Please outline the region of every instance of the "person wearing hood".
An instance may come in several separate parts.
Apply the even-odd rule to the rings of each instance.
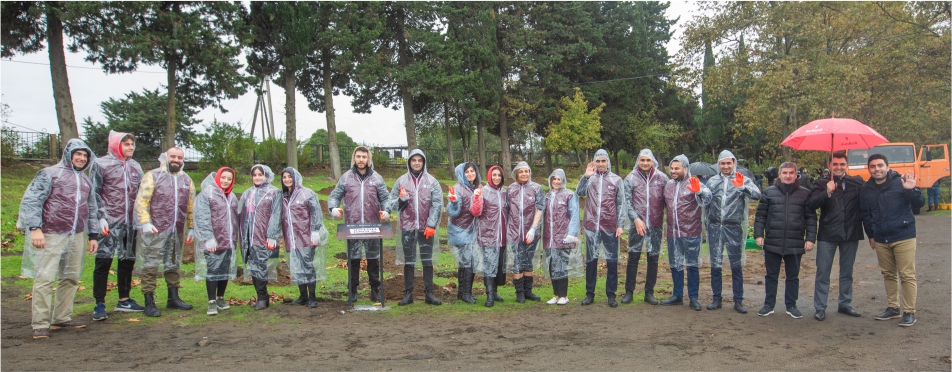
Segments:
[[[807,203],[811,192],[800,185],[797,179],[797,170],[796,163],[786,162],[780,165],[780,176],[778,184],[769,187],[764,191],[756,212],[754,234],[757,246],[763,247],[766,273],[765,280],[765,298],[763,307],[757,312],[759,316],[768,316],[774,312],[779,274],[782,262],[785,270],[785,303],[786,313],[795,319],[802,318],[802,314],[797,308],[800,263],[804,253],[813,249],[817,230],[816,224],[817,218],[815,209],[809,207]]]
[[[294,167],[288,167],[281,171],[282,195],[282,230],[286,249],[289,255],[288,264],[292,282],[298,286],[300,293],[300,297],[291,303],[298,305],[306,305],[312,308],[317,308],[316,285],[317,281],[326,279],[326,246],[329,234],[323,223],[323,219],[319,202],[316,194],[310,189],[303,186],[303,177]]]
[[[332,218],[343,218],[346,223],[381,223],[389,220],[388,208],[390,195],[382,177],[374,171],[369,149],[363,146],[357,146],[352,155],[351,168],[341,176],[337,184],[328,197],[327,206]],[[363,240],[347,240],[348,258],[348,304],[352,306],[356,302],[361,258],[366,258],[371,302],[381,302],[382,298],[379,293],[380,285],[379,275],[380,271],[379,260],[381,255],[382,239],[365,239]]]
[[[644,301],[652,305],[658,305],[659,301],[654,297],[654,288],[656,283],[663,231],[664,199],[663,191],[668,178],[663,172],[658,169],[659,164],[650,149],[642,149],[639,154],[637,165],[625,179],[625,195],[629,201],[628,216],[632,226],[629,232],[628,257],[625,285],[625,294],[620,302],[627,304],[633,300],[633,294],[636,284],[639,263],[642,252],[646,253],[647,258],[644,293]]]
[[[736,171],[737,159],[729,150],[723,150],[718,157],[719,173],[711,177],[706,184],[712,194],[712,199],[706,210],[705,214],[710,256],[711,274],[711,286],[714,300],[706,306],[708,310],[715,310],[722,307],[722,267],[725,250],[728,257],[731,273],[734,310],[745,315],[748,309],[743,305],[743,265],[746,261],[746,253],[745,249],[749,222],[749,200],[760,200],[761,192],[752,179],[744,177],[742,173]]]
[[[683,154],[675,157],[669,164],[671,179],[665,184],[664,193],[667,222],[667,236],[668,258],[673,281],[673,292],[671,297],[660,303],[666,306],[683,304],[684,277],[687,270],[687,286],[691,309],[700,311],[701,307],[698,302],[701,237],[702,229],[702,207],[709,205],[711,201],[711,191],[696,178],[691,176],[688,158]]]
[[[476,260],[478,253],[476,217],[473,213],[474,199],[481,196],[482,188],[479,178],[478,167],[473,163],[467,162],[458,165],[455,169],[457,184],[449,188],[448,193],[447,213],[450,217],[448,221],[448,242],[452,247],[452,252],[458,267],[458,282],[457,299],[472,304],[476,302],[472,295],[472,288],[477,266]]]
[[[21,276],[33,278],[32,301],[32,334],[34,339],[44,339],[49,337],[51,329],[86,327],[84,323],[72,320],[74,298],[83,269],[84,257],[83,253],[88,236],[89,254],[95,254],[98,248],[98,235],[97,201],[92,182],[84,172],[90,163],[96,162],[94,152],[80,139],[71,139],[64,148],[61,163],[39,170],[27,188],[20,204],[17,225],[26,234],[21,270]],[[55,299],[53,292],[54,282],[56,286]]]
[[[826,316],[827,301],[830,287],[830,274],[837,249],[839,250],[839,280],[838,313],[860,318],[861,314],[852,308],[852,274],[859,241],[864,239],[863,222],[860,210],[859,193],[864,181],[858,176],[850,176],[846,174],[848,167],[846,151],[833,152],[829,165],[830,173],[816,181],[810,194],[809,205],[811,209],[820,208],[816,250],[816,271],[814,295],[815,319],[822,322]]]
[[[576,194],[565,187],[567,182],[565,172],[561,169],[556,169],[549,177],[549,190],[544,199],[545,207],[541,216],[543,226],[542,241],[545,254],[545,262],[553,287],[554,296],[547,304],[564,305],[570,303],[567,294],[569,276],[581,276],[582,270],[582,258],[577,248],[579,229],[579,202]]]
[[[413,303],[413,290],[416,262],[422,263],[423,279],[425,291],[424,303],[441,306],[441,301],[434,296],[433,265],[438,263],[439,254],[438,241],[435,237],[442,212],[442,189],[436,178],[429,174],[426,167],[426,157],[420,149],[415,149],[410,152],[407,164],[408,172],[397,179],[389,195],[390,207],[386,209],[399,214],[399,223],[401,234],[396,253],[396,264],[404,266],[405,297],[397,304],[403,306]],[[451,200],[455,198],[454,194],[450,193]]]
[[[915,172],[911,170],[902,175],[889,169],[888,159],[882,154],[872,154],[867,160],[867,166],[871,176],[863,185],[860,191],[860,208],[863,221],[863,226],[871,248],[875,250],[884,280],[886,289],[887,309],[882,313],[874,317],[878,320],[887,320],[901,317],[898,325],[906,327],[912,326],[915,322],[917,287],[915,264],[915,256],[917,248],[915,218],[913,210],[924,205],[925,201],[920,189],[916,187],[917,179]]]
[[[580,180],[576,192],[579,197],[586,197],[583,226],[585,231],[586,261],[586,296],[581,305],[593,304],[597,279],[599,258],[604,259],[607,265],[606,292],[609,306],[613,308],[619,306],[615,300],[618,281],[617,262],[619,255],[619,238],[623,233],[625,220],[628,216],[628,209],[625,199],[624,187],[622,178],[612,172],[608,152],[600,148],[595,154],[593,162],[589,163],[583,176]]]
[[[274,178],[274,173],[267,165],[257,164],[251,167],[251,176],[253,187],[248,188],[241,197],[238,204],[239,212],[240,235],[243,261],[245,265],[245,281],[250,276],[256,291],[257,298],[254,306],[255,310],[262,310],[268,307],[270,303],[270,297],[267,287],[268,280],[277,280],[276,268],[279,258],[278,242],[282,234],[282,191],[272,185]]]
[[[235,171],[229,167],[221,167],[218,171],[210,173],[202,183],[201,191],[194,199],[194,213],[195,225],[194,234],[198,239],[195,251],[196,281],[205,280],[208,299],[207,315],[217,315],[219,310],[231,308],[223,298],[229,280],[236,278],[236,256],[234,252],[239,242],[238,201],[232,191],[235,179]]]
[[[93,314],[93,321],[100,321],[108,318],[105,305],[108,277],[114,258],[117,258],[116,278],[118,301],[113,311],[124,312],[141,312],[145,309],[130,297],[132,275],[135,264],[135,249],[136,233],[133,214],[136,196],[143,173],[142,168],[136,160],[132,159],[135,149],[135,137],[128,133],[110,131],[108,138],[108,153],[90,163],[89,174],[99,208],[96,212],[100,237],[93,274],[93,296],[96,302]]]
[[[526,299],[534,301],[541,301],[540,297],[532,293],[533,281],[533,260],[539,240],[539,223],[544,205],[544,193],[540,185],[531,180],[531,171],[527,162],[520,162],[513,168],[511,176],[516,180],[507,187],[507,234],[508,250],[507,254],[511,263],[507,263],[509,270],[513,275],[513,284],[515,289],[517,302],[524,303]]]
[[[504,172],[502,167],[498,165],[492,165],[487,173],[487,187],[480,187],[481,192],[474,195],[471,207],[471,212],[477,219],[477,241],[482,259],[482,273],[487,296],[485,306],[491,307],[496,303],[504,300],[498,294],[496,287],[505,284],[506,244],[506,218],[508,211],[506,190],[504,188]]]
[[[193,306],[182,301],[179,296],[180,270],[182,259],[182,244],[192,244],[193,232],[189,230],[194,227],[193,212],[195,193],[195,187],[191,179],[184,171],[184,151],[173,146],[159,157],[160,166],[143,175],[136,197],[134,211],[138,230],[136,272],[141,278],[140,286],[145,299],[145,315],[158,318],[161,314],[156,305],[154,294],[159,273],[162,272],[168,289],[167,309],[191,310]]]

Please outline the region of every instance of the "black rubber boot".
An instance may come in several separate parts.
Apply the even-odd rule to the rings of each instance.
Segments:
[[[464,291],[465,282],[466,278],[464,277],[465,273],[464,269],[460,268],[458,268],[457,279],[458,277],[458,282],[456,299],[461,300],[462,300],[462,296]]]
[[[495,277],[484,277],[484,284],[486,288],[486,295],[487,297],[485,303],[485,307],[494,307],[494,298],[496,293],[495,284]]]
[[[506,247],[501,247],[499,251],[499,257],[495,280],[495,288],[499,289],[498,288],[506,285],[507,278],[505,269],[506,267]],[[501,299],[497,296],[493,301],[501,301]]]
[[[349,284],[348,293],[348,305],[352,307],[357,300],[357,289],[359,282],[360,260],[350,259],[348,267]]]
[[[513,279],[513,284],[515,288],[516,294],[516,302],[520,303],[524,303],[526,301],[523,283],[526,277],[522,277],[517,279]]]
[[[367,259],[367,269],[370,288],[370,300],[374,302],[382,302],[382,298],[379,292],[380,287],[379,272],[379,260],[375,259]]]
[[[414,265],[405,265],[404,268],[405,293],[405,297],[397,304],[400,306],[405,306],[413,303],[414,272]]]
[[[255,310],[262,310],[268,307],[270,302],[270,297],[267,290],[267,281],[258,279],[253,277],[253,283],[256,290],[257,298],[254,307]]]
[[[186,303],[179,298],[178,292],[179,288],[176,286],[169,286],[168,293],[167,308],[183,310],[189,310],[194,309],[192,305]]]
[[[461,300],[467,303],[471,304],[475,304],[476,302],[472,295],[472,290],[474,274],[471,274],[468,269],[463,269],[461,279],[462,277],[462,282],[458,290],[458,294]]]
[[[162,316],[156,305],[154,298],[154,294],[155,293],[151,292],[144,293],[145,303],[145,308],[144,312],[146,316],[153,317],[157,317]]]
[[[432,266],[423,266],[423,278],[425,289],[425,303],[433,305],[440,305],[443,303],[433,295],[434,286],[433,279],[433,275],[434,275]]]
[[[537,301],[541,301],[540,297],[532,293],[533,281],[533,276],[523,276],[524,297],[528,300]]]
[[[300,295],[297,299],[292,302],[293,303],[291,304],[304,306],[309,304],[308,303],[309,299],[307,285],[298,285],[299,291],[300,291]]]

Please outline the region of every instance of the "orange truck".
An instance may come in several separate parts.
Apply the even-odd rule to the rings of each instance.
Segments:
[[[870,176],[867,167],[867,158],[873,154],[883,154],[887,158],[890,169],[902,174],[912,170],[917,175],[917,186],[922,190],[931,187],[938,179],[952,175],[952,164],[949,157],[948,144],[922,145],[917,153],[915,143],[901,143],[887,143],[868,149],[855,149],[847,151],[848,174],[852,176],[861,176],[864,180],[868,180]],[[917,214],[919,210],[914,210]]]

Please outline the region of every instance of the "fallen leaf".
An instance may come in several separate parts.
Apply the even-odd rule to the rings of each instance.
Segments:
[[[32,300],[33,296],[32,294],[28,294],[24,296],[24,299],[27,300]]]
[[[86,287],[82,286],[80,286],[76,289],[81,291],[86,289]]]
[[[140,319],[138,318],[130,318],[126,320],[129,322],[140,322]]]

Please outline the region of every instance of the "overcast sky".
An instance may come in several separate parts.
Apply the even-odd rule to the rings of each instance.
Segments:
[[[41,52],[25,55],[18,55],[9,60],[3,58],[0,73],[0,91],[3,103],[8,104],[12,112],[8,120],[19,130],[29,129],[48,132],[58,132],[52,92],[48,54],[45,49]],[[140,92],[144,89],[161,89],[166,80],[165,71],[157,66],[143,65],[134,73],[107,75],[96,65],[83,61],[83,53],[71,53],[67,51],[66,58],[71,92],[77,122],[80,126],[84,118],[91,117],[93,121],[106,122],[99,103],[109,99],[122,97],[133,91]],[[335,96],[337,129],[346,133],[357,142],[375,145],[407,145],[402,112],[374,105],[371,114],[357,114],[352,112],[349,96]],[[216,118],[220,121],[241,124],[246,131],[250,129],[256,98],[252,91],[237,99],[222,102],[228,113],[212,108],[201,111],[197,117],[207,123]],[[298,138],[307,138],[318,129],[326,129],[325,113],[311,112],[307,107],[307,102],[302,94],[297,93],[296,104]],[[667,13],[669,18],[681,17],[673,27],[674,35],[666,47],[671,57],[679,50],[681,28],[692,15],[694,6],[692,2],[672,1]],[[271,83],[276,135],[283,137],[285,130],[284,92],[280,84]],[[255,131],[260,140],[260,123]],[[196,131],[204,131],[200,126]]]

